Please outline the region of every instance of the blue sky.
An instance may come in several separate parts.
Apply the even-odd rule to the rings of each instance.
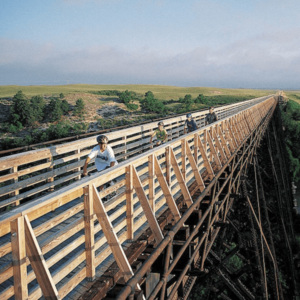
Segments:
[[[0,10],[0,85],[16,84],[29,85],[79,83],[104,84],[153,84],[187,86],[206,86],[236,88],[276,88],[280,89],[299,88],[300,68],[300,0],[243,0],[180,0],[50,0],[46,1],[34,0],[1,1]]]

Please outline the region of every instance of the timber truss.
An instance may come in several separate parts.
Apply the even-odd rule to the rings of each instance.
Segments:
[[[165,145],[126,160],[100,176],[96,174],[46,196],[32,204],[18,208],[4,218],[0,218],[0,237],[11,232],[11,240],[0,248],[1,257],[12,254],[13,261],[0,271],[0,283],[4,283],[13,276],[13,284],[0,294],[4,300],[14,295],[16,299],[39,299],[42,295],[47,299],[65,298],[84,282],[85,291],[79,290],[81,299],[186,299],[197,279],[202,278],[207,284],[207,294],[214,293],[225,299],[254,299],[268,296],[268,287],[279,300],[282,294],[272,236],[261,231],[263,221],[267,220],[266,211],[260,212],[260,204],[254,204],[247,190],[246,181],[248,169],[254,167],[258,179],[259,173],[256,154],[277,105],[277,99],[272,96],[194,132],[175,139]],[[243,274],[251,270],[258,276],[253,279],[255,290],[249,290],[243,280]],[[244,261],[242,270],[230,269],[227,264],[236,254]],[[268,254],[273,286],[269,287],[266,280],[264,252]],[[229,292],[225,293],[214,287],[214,273],[219,279],[218,287],[226,286]],[[115,185],[98,192],[97,188],[112,180],[118,181]],[[35,227],[32,222],[46,215],[53,217]],[[104,264],[111,254],[116,261],[110,265]],[[232,216],[237,214],[246,221],[236,222]],[[233,236],[238,236],[238,246],[232,247]],[[104,204],[102,199],[114,192],[114,196]],[[27,288],[36,279],[39,285],[33,289]],[[63,261],[57,269],[49,269]],[[55,230],[51,234],[45,235],[50,230]],[[64,223],[72,217],[72,221]]]

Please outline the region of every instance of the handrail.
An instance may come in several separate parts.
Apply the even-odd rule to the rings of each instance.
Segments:
[[[148,217],[153,214],[157,217],[169,207],[175,218],[182,219],[173,202],[182,195],[188,206],[192,205],[187,186],[196,181],[201,191],[205,190],[204,176],[215,175],[208,153],[212,153],[216,167],[220,171],[235,151],[258,127],[260,123],[276,103],[273,97],[269,97],[215,123],[201,128],[194,132],[177,138],[152,150],[126,160],[104,172],[98,173],[21,206],[0,216],[0,284],[7,283],[7,288],[0,291],[0,297],[8,298],[17,293],[27,293],[30,299],[38,299],[43,293],[45,297],[58,295],[61,299],[85,278],[94,278],[96,267],[101,266],[110,253],[115,253],[119,245],[129,239],[134,239],[142,227],[146,228],[147,221],[153,232],[157,232],[157,239],[160,236],[156,221]],[[118,179],[117,184],[102,190],[96,198],[94,187],[101,186],[113,179]],[[99,217],[104,218],[111,227],[111,231],[103,233],[100,224],[93,224]],[[36,278],[40,286],[28,293],[26,285]],[[24,275],[24,268],[30,264],[37,264],[36,269]],[[51,274],[48,269],[59,261],[63,261],[56,271]],[[100,199],[115,192],[115,196],[103,205]],[[25,248],[29,246],[37,261],[33,262],[31,255],[26,256]],[[27,262],[22,264],[12,264],[11,253],[16,261]],[[71,278],[65,277],[74,269],[78,270]],[[68,254],[75,250],[77,254],[68,260]],[[118,243],[111,243],[112,237],[109,232],[113,233]],[[14,285],[10,284],[8,279],[14,275]],[[61,281],[65,283],[56,290],[56,284]],[[40,280],[45,280],[45,284],[41,284]],[[47,254],[46,260],[41,259]],[[85,228],[85,235],[81,232]],[[49,256],[50,251],[54,252]]]
[[[81,176],[80,168],[84,165],[84,159],[92,147],[96,145],[95,137],[89,137],[81,140],[41,149],[26,152],[0,158],[0,184],[5,185],[0,188],[0,208],[16,203],[18,205],[21,200],[33,199],[48,191],[53,191],[55,187],[61,186],[71,181],[79,180]],[[157,126],[156,122],[149,123],[116,132],[111,132],[106,134],[110,140],[110,144],[114,150],[117,160],[121,161],[142,151],[146,151],[150,149],[149,138],[152,132]],[[219,118],[224,118],[244,108],[264,100],[267,96],[216,108],[216,112]],[[178,137],[181,133],[183,128],[183,124],[186,120],[185,115],[171,118],[164,121],[166,129],[171,140]],[[194,118],[200,127],[204,125],[204,118],[208,110],[198,112],[193,114]],[[93,159],[88,171],[95,171]]]

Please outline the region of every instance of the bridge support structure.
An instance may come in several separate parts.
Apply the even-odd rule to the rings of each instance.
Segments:
[[[209,284],[208,292],[218,293],[226,300],[229,296],[218,292],[212,284],[210,274],[218,274],[233,295],[247,299],[267,295],[270,288],[266,282],[265,265],[272,265],[265,262],[265,256],[273,257],[273,287],[281,294],[279,275],[270,235],[261,231],[263,216],[247,191],[246,177],[249,170],[256,166],[256,175],[259,179],[257,152],[276,108],[277,100],[272,96],[201,129],[173,140],[166,144],[127,160],[99,175],[93,175],[35,201],[34,205],[28,204],[18,208],[0,219],[0,237],[7,237],[19,217],[26,218],[28,227],[32,226],[31,236],[37,240],[36,248],[39,252],[41,273],[38,268],[33,268],[22,281],[18,275],[24,268],[18,269],[13,267],[24,260],[24,242],[21,250],[11,240],[0,246],[0,259],[12,254],[16,261],[7,264],[0,272],[0,283],[6,283],[13,275],[14,281],[1,295],[4,299],[14,295],[21,284],[23,293],[31,299],[38,299],[44,292],[42,284],[34,290],[26,290],[26,282],[31,285],[33,280],[45,277],[52,287],[48,292],[53,299],[71,297],[75,287],[83,284],[85,291],[80,299],[134,299],[172,299],[177,298],[186,299],[198,277]],[[246,288],[239,276],[226,269],[226,262],[236,255],[245,258],[244,270],[252,269],[254,260],[258,268],[257,274],[260,279],[254,292]],[[240,209],[242,213],[246,208],[245,219],[251,228],[249,241],[237,233],[243,230],[231,217]],[[97,188],[113,180],[117,180],[116,184],[98,192]],[[44,216],[51,218],[36,227],[32,225]],[[232,248],[231,241],[238,235],[239,248]],[[111,253],[116,261],[111,266],[105,263]],[[246,243],[254,245],[249,253],[243,249]],[[113,193],[117,194],[104,204],[102,199]],[[51,272],[51,267],[61,262],[59,269]],[[288,226],[289,243],[292,236],[291,226]],[[25,258],[26,266],[33,263]],[[75,250],[77,255],[68,259]],[[284,181],[285,188],[288,189],[288,182]],[[104,270],[99,278],[99,269]]]

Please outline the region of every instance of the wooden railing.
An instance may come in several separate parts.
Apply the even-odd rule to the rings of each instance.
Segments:
[[[149,225],[158,244],[164,238],[157,222],[157,217],[169,208],[177,222],[181,217],[175,202],[181,195],[188,206],[192,205],[188,187],[196,181],[201,192],[208,183],[203,180],[204,176],[212,180],[216,172],[220,170],[233,153],[255,130],[276,103],[274,96],[264,99],[257,99],[247,102],[252,105],[228,117],[224,115],[239,107],[235,105],[218,113],[221,120],[211,125],[203,127],[195,132],[176,138],[182,128],[181,120],[176,119],[166,125],[173,140],[148,152],[127,159],[102,173],[98,173],[18,207],[0,216],[0,299],[8,299],[14,295],[16,299],[38,299],[43,295],[52,299],[63,298],[85,279],[93,280],[96,274],[102,274],[106,268],[105,259],[113,253],[126,279],[131,277],[132,272],[121,246],[125,241],[134,239]],[[74,152],[74,144],[81,150],[94,144],[93,139],[86,139],[79,146],[78,142],[56,148],[55,154],[51,149],[47,149],[27,154],[27,160],[37,161],[53,155],[54,157],[66,153]],[[140,132],[127,130],[126,135],[131,142],[137,147],[147,144],[151,133],[156,124],[149,124],[140,129]],[[115,152],[122,157],[131,155],[137,151],[130,147],[125,148],[123,140],[121,149],[115,148]],[[1,169],[9,168],[28,163],[18,156]],[[122,136],[118,131],[109,135],[113,146],[117,146]],[[97,188],[113,180],[117,180],[116,184],[105,189],[98,193]],[[77,159],[90,151],[85,149],[78,154],[71,154],[66,160]],[[103,205],[101,198],[112,193],[117,194]],[[83,162],[75,162],[69,170],[80,167]],[[203,123],[204,114],[197,115],[198,123]],[[52,166],[44,163],[43,168]],[[131,152],[124,153],[124,149]]]
[[[35,150],[0,158],[0,209],[9,205],[19,205],[21,200],[23,202],[42,196],[48,192],[80,179],[81,175],[81,169],[84,163],[85,158],[96,144],[96,137],[92,137],[43,149]],[[146,124],[105,134],[109,137],[110,145],[114,150],[117,160],[120,162],[133,156],[150,149],[149,137],[157,127],[157,122]],[[264,100],[267,97],[263,97],[245,101],[214,109],[219,119],[225,118],[239,111],[251,106]],[[181,115],[164,121],[167,132],[170,140],[177,138],[183,133],[183,125],[186,119],[185,115]],[[204,127],[204,118],[208,111],[200,111],[192,114],[199,127]],[[88,169],[90,171],[95,171],[94,160]]]

